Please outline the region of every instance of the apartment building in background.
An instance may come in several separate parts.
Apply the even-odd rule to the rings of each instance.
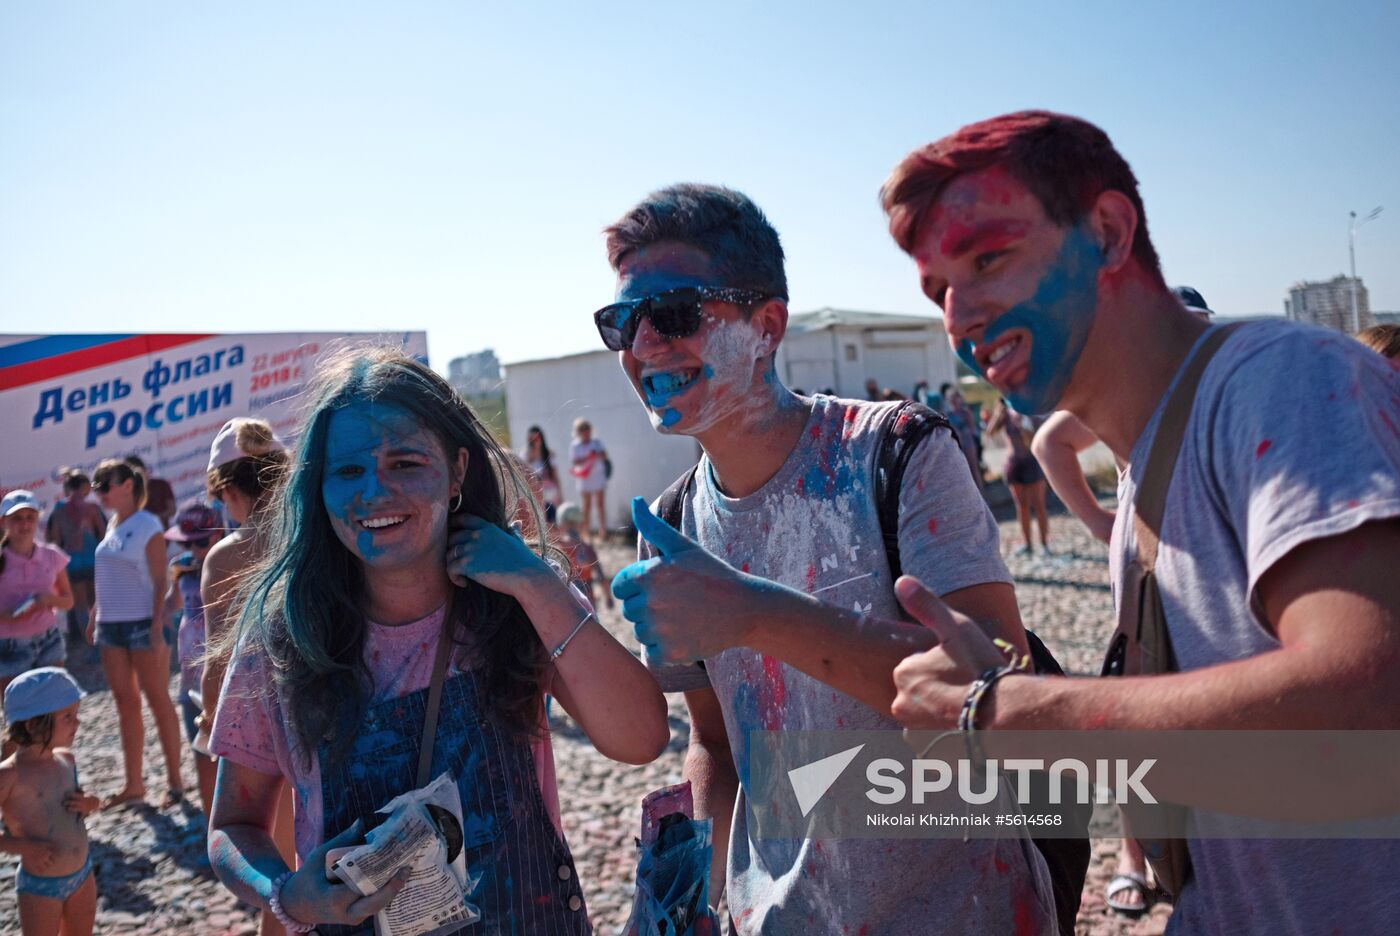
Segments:
[[[499,393],[503,383],[500,364],[492,348],[461,356],[448,361],[448,382],[460,393],[467,398]]]
[[[1370,311],[1368,293],[1361,279],[1340,275],[1328,281],[1316,282],[1300,282],[1291,287],[1288,298],[1284,301],[1286,317],[1291,320],[1315,324],[1352,334],[1375,323]]]

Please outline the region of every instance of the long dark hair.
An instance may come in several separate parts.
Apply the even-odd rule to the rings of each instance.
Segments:
[[[230,639],[256,641],[270,658],[273,681],[284,695],[291,726],[308,762],[322,743],[329,743],[334,758],[346,753],[371,695],[371,677],[364,662],[366,582],[362,564],[337,538],[321,495],[328,427],[333,412],[362,400],[399,407],[435,435],[449,458],[462,447],[469,453],[459,509],[507,529],[523,502],[536,514],[534,529],[543,529],[528,486],[515,464],[452,387],[438,375],[397,348],[349,348],[318,364],[318,375],[307,390],[308,408],[271,523],[269,548],[245,587],[238,623]],[[481,666],[489,708],[510,728],[526,735],[540,732],[540,678],[548,660],[533,626],[516,600],[470,581],[452,593],[447,622],[459,665]],[[550,550],[542,538],[534,545],[543,556]]]
[[[527,439],[526,454],[529,455],[529,437],[538,435],[540,456],[544,466],[544,477],[553,480],[555,475],[555,471],[552,461],[552,453],[548,446],[543,432],[540,426],[534,425],[527,430]]]

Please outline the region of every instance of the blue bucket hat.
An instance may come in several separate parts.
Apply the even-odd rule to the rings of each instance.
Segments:
[[[7,722],[13,724],[32,718],[60,711],[79,701],[87,695],[68,671],[60,667],[42,667],[27,671],[14,679],[6,688],[4,694],[4,709]]]

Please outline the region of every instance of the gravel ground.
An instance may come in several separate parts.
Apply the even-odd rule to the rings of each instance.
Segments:
[[[204,854],[202,816],[190,805],[164,813],[149,806],[93,815],[88,826],[99,889],[98,934],[246,934],[256,932],[254,911],[234,900],[209,874]],[[567,719],[555,713],[554,742],[565,831],[573,850],[596,931],[607,936],[619,933],[630,911],[640,799],[646,793],[679,780],[689,729],[683,703],[678,696],[669,704],[673,741],[660,759],[642,769],[615,764],[595,752]],[[1105,550],[1070,519],[1052,517],[1052,545],[1057,554],[1048,558],[1009,556],[1024,620],[1039,633],[1069,671],[1095,673],[1102,648],[1112,630]],[[116,790],[121,782],[120,751],[114,709],[92,650],[75,648],[69,666],[92,695],[84,702],[77,754],[85,789],[100,795]],[[1162,933],[1171,908],[1162,903],[1140,922],[1124,921],[1107,913],[1102,894],[1116,864],[1118,840],[1096,840],[1077,932],[1089,936]],[[0,934],[19,933],[13,886],[16,857],[0,853]],[[163,794],[164,783],[154,729],[147,715],[146,786],[153,802]],[[603,549],[604,564],[613,572],[631,559],[631,547],[610,544]],[[601,610],[601,620],[620,637],[631,633],[615,611]],[[1002,523],[1003,544],[1020,543],[1013,524]],[[194,788],[194,770],[186,747],[186,786]]]

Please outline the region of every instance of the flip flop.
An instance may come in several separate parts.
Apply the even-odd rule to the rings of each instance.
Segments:
[[[123,791],[106,796],[101,802],[100,811],[106,811],[118,808],[134,803],[145,803],[145,792],[133,793]]]
[[[1114,913],[1130,919],[1137,919],[1143,916],[1153,904],[1152,891],[1143,875],[1136,873],[1124,873],[1116,876],[1110,881],[1105,891],[1105,899],[1108,907]],[[1115,901],[1115,896],[1129,889],[1136,889],[1142,894],[1143,902],[1140,906]]]
[[[163,811],[173,808],[181,804],[185,801],[185,791],[182,789],[169,789],[162,800],[159,808]]]

